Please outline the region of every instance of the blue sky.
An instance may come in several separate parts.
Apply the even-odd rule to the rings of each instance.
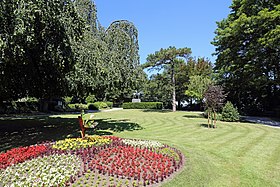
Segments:
[[[192,56],[197,57],[208,57],[214,64],[215,58],[211,54],[216,50],[210,43],[214,37],[214,32],[216,28],[216,21],[219,21],[226,17],[230,12],[229,6],[231,5],[231,0],[150,0],[94,0],[97,7],[97,16],[102,26],[108,27],[113,21],[125,19],[134,23],[138,30],[139,34],[139,46],[140,62],[144,63],[148,54],[153,53],[161,48],[166,48],[170,46],[174,46],[178,48],[184,47],[188,47],[192,49]]]

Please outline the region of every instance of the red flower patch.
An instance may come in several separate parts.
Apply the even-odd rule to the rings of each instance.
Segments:
[[[47,151],[47,147],[44,145],[37,145],[35,146],[23,147],[15,148],[10,150],[5,153],[1,153],[0,156],[0,169],[4,169],[11,165],[23,162],[29,159],[38,157],[38,156]]]
[[[106,148],[97,153],[94,157],[89,167],[93,170],[97,170],[101,173],[106,174],[106,173],[113,176],[115,175],[118,177],[125,177],[132,178],[136,180],[140,180],[152,182],[157,182],[162,181],[177,169],[178,165],[174,159],[165,155],[158,153],[153,152],[148,149],[143,149],[130,146],[124,146],[118,145],[118,146]]]

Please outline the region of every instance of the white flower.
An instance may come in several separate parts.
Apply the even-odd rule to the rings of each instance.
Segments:
[[[74,155],[52,155],[47,157],[33,159],[13,166],[11,166],[0,172],[0,186],[21,186],[25,187],[38,186],[57,186],[63,182],[61,181],[67,181],[72,175],[76,175],[80,170],[79,166],[81,166],[82,162],[80,158]],[[71,166],[67,164],[72,163]]]

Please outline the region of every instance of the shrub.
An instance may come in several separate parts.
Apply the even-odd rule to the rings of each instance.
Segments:
[[[239,121],[240,116],[239,115],[237,108],[235,108],[231,102],[227,102],[223,108],[222,111],[222,115],[221,120],[226,121],[232,122],[233,121]]]
[[[68,106],[70,109],[79,110],[87,110],[88,108],[89,107],[85,104],[77,103],[75,104],[68,104]]]
[[[114,107],[113,106],[113,102],[106,102],[107,106],[110,108]]]
[[[63,98],[66,104],[72,103],[71,102],[73,97],[65,97]]]
[[[88,109],[91,110],[97,110],[104,109],[108,108],[108,106],[106,102],[97,102],[93,103],[89,103],[88,105]]]
[[[163,107],[163,103],[161,102],[126,102],[128,103],[123,103],[122,107],[125,109],[162,109]]]
[[[96,101],[96,97],[94,95],[90,95],[86,97],[86,103],[89,104],[90,103],[94,103]]]

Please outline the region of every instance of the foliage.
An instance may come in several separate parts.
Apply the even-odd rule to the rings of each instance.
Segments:
[[[96,97],[94,95],[90,95],[85,98],[87,99],[85,99],[87,104],[92,103],[94,103],[96,101]]]
[[[125,109],[162,109],[163,105],[162,102],[125,102],[127,103],[123,103],[122,107]]]
[[[219,86],[212,85],[208,87],[208,88],[204,94],[205,104],[208,111],[208,129],[209,127],[209,119],[211,118],[212,123],[214,118],[214,126],[212,127],[216,128],[216,119],[217,121],[216,113],[223,105],[224,101],[226,97],[225,93],[224,95],[223,87]]]
[[[224,85],[225,90],[229,93],[228,99],[242,111],[248,114],[262,114],[266,110],[272,110],[280,105],[280,89],[279,84],[280,80],[279,57],[280,42],[279,38],[280,28],[280,8],[279,1],[275,0],[265,1],[258,1],[254,2],[250,0],[234,0],[231,6],[231,13],[224,19],[217,23],[216,35],[212,44],[216,47],[216,52],[217,58],[215,68],[218,74],[218,80],[220,84]]]
[[[71,109],[76,110],[80,110],[78,111],[83,110],[87,110],[88,109],[88,105],[79,103],[74,103],[76,104],[68,104],[68,107]]]
[[[222,109],[222,114],[221,114],[222,116],[221,120],[226,121],[232,122],[233,121],[239,121],[240,116],[239,115],[237,108],[235,108],[231,102],[227,102],[223,108]]]
[[[188,88],[185,93],[188,96],[200,101],[202,101],[204,94],[205,93],[207,89],[212,83],[211,79],[208,77],[204,77],[200,75],[193,75],[195,76],[191,76],[189,81]]]
[[[97,100],[112,100],[121,101],[131,96],[132,92],[139,87],[142,82],[141,79],[143,72],[139,65],[138,42],[138,32],[133,23],[126,20],[115,21],[106,29],[97,24],[97,17],[94,21],[92,17],[88,30],[84,32],[84,38],[80,45],[76,46],[77,52],[77,62],[75,66],[75,70],[68,75],[68,79],[73,93],[82,98],[90,94],[94,94]],[[79,4],[75,3],[79,10],[83,10],[82,15],[89,15],[93,14],[95,15],[96,9],[92,1],[87,0],[91,6],[85,6],[81,0]]]
[[[11,166],[6,169],[1,173],[0,177],[1,185],[6,186],[24,186],[28,187],[37,186],[64,186],[66,182],[73,176],[78,174],[80,167],[81,163],[82,163],[80,158],[74,155],[51,155],[49,156],[35,158],[26,162]]]
[[[63,98],[66,104],[70,104],[72,101],[73,97],[65,97]]]
[[[159,70],[169,65],[170,71],[171,82],[168,84],[171,85],[172,91],[172,107],[173,111],[176,111],[176,91],[175,72],[175,64],[181,62],[178,58],[183,58],[188,59],[191,53],[191,49],[189,48],[180,48],[176,49],[175,47],[170,47],[166,49],[161,48],[160,51],[157,51],[153,54],[148,55],[147,60],[146,58],[146,63],[142,65],[144,67],[142,68],[147,68]]]
[[[143,101],[148,102],[162,102],[164,108],[170,108],[172,102],[171,97],[172,99],[172,88],[169,83],[170,81],[170,79],[165,72],[161,74],[155,74],[150,77],[150,79],[145,82],[145,85],[143,89],[144,91],[144,95],[142,98]]]
[[[113,102],[104,102],[107,104],[108,108],[113,108]]]
[[[56,96],[63,96],[67,91],[67,83],[65,76],[73,67],[75,60],[75,56],[73,50],[73,45],[79,41],[84,29],[84,24],[76,12],[71,0],[60,1],[60,0],[47,1],[37,0],[16,0],[12,1],[9,0],[1,2],[0,8],[0,73],[0,80],[1,84],[0,89],[0,101],[22,98],[28,96],[39,98],[48,98]]]
[[[107,109],[108,107],[107,102],[94,102],[96,103],[92,103],[88,104],[88,109],[91,110],[96,110]],[[111,104],[111,102],[108,103]]]
[[[193,90],[194,89],[199,88],[199,90],[203,90],[204,84],[208,85],[211,80],[212,68],[211,62],[207,59],[203,58],[196,59],[191,57],[186,61],[181,59],[177,59],[174,67],[175,86],[176,96],[176,101],[178,101],[178,107],[181,108],[181,101],[189,101],[191,104],[193,99],[197,99],[193,96],[197,96],[201,95]],[[171,70],[170,66],[164,66],[164,71],[159,74],[154,74],[146,81],[143,89],[144,93],[143,101],[159,101],[163,102],[164,108],[170,108],[172,104],[172,85],[170,85],[171,76]],[[197,79],[202,80],[206,80],[204,81],[196,83],[200,85],[196,86],[192,78],[192,82],[190,82],[191,77],[196,77]],[[190,92],[186,96],[186,89]],[[199,99],[197,102],[201,102]]]
[[[223,105],[226,95],[224,93],[223,87],[222,87],[218,85],[212,85],[214,86],[209,86],[205,93],[204,94],[206,108],[210,109],[212,111],[218,111]]]
[[[71,138],[63,140],[56,141],[55,144],[51,147],[55,149],[66,150],[76,150],[81,148],[85,148],[95,146],[99,146],[109,144],[112,142],[109,138],[104,138],[100,136],[89,136],[85,138],[87,139],[77,138]]]

